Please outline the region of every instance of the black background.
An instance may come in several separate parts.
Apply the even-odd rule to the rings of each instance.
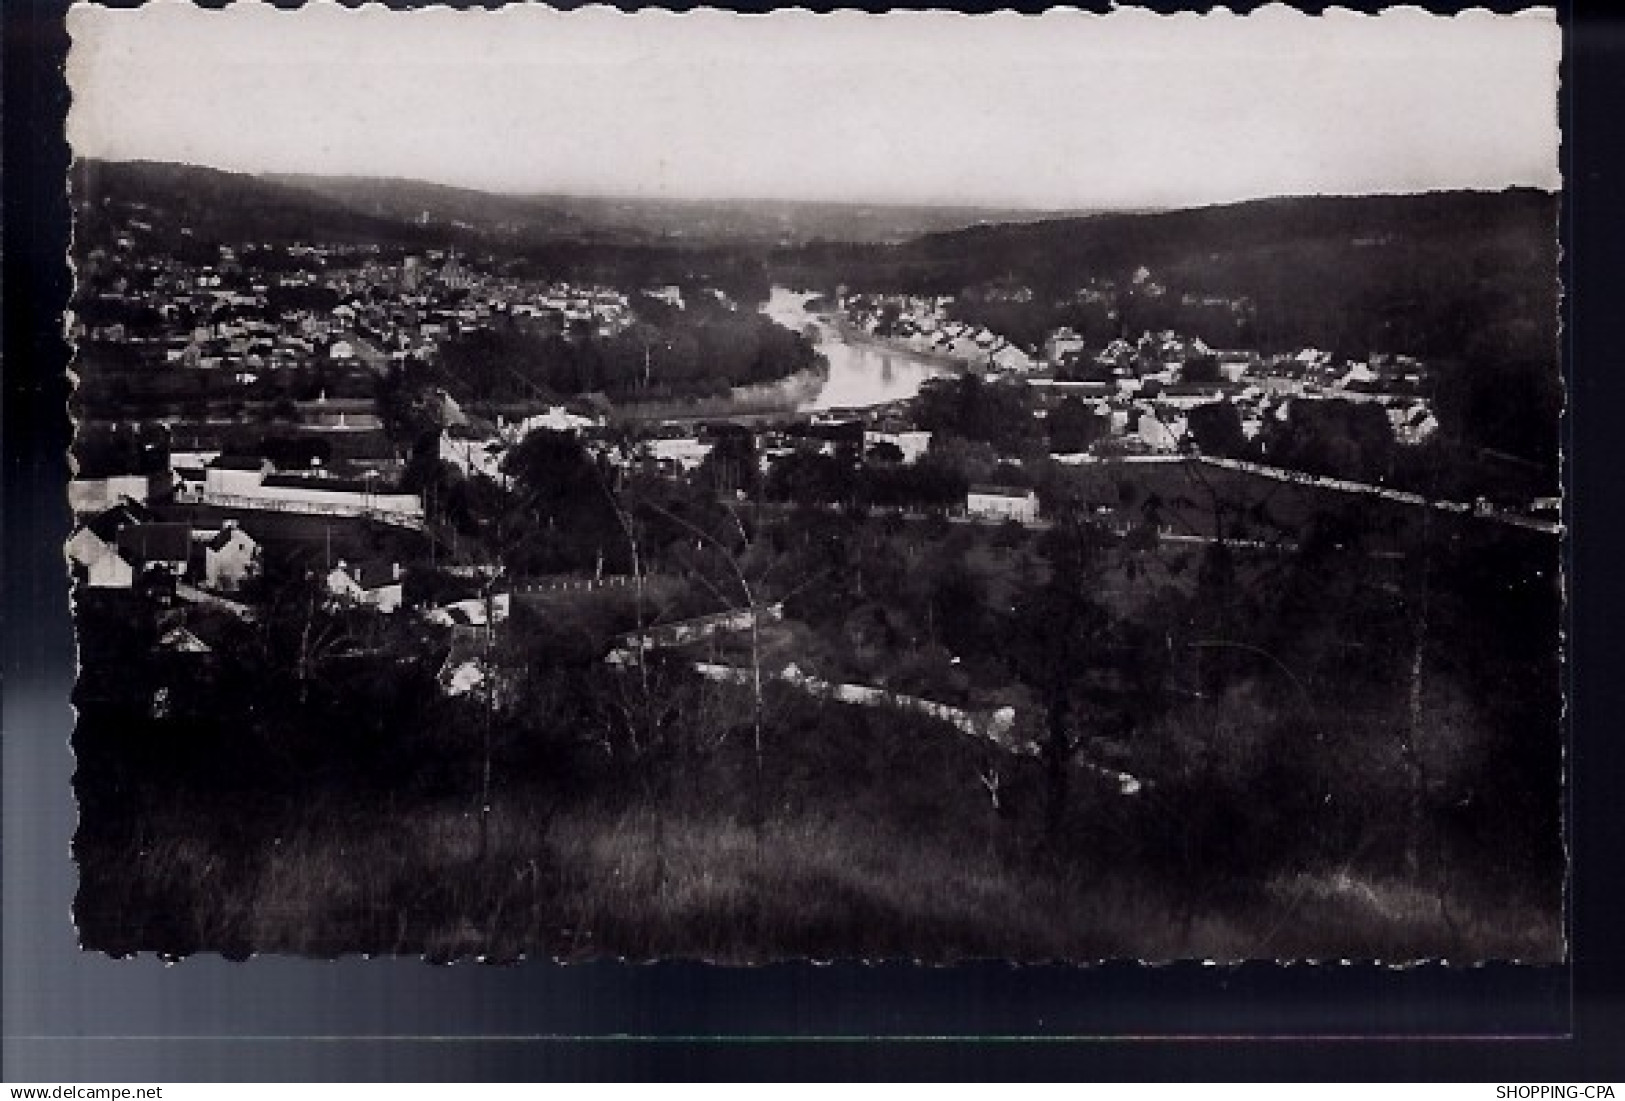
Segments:
[[[1016,968],[994,964],[950,968],[849,964],[720,969],[696,964],[432,967],[417,960],[190,959],[172,966],[150,957],[121,961],[78,952],[69,907],[76,877],[68,847],[77,814],[69,787],[74,655],[61,545],[70,528],[65,498],[68,387],[60,315],[72,282],[64,257],[67,232],[63,3],[4,0],[4,499],[3,619],[4,749],[4,1066],[6,1082],[391,1079],[686,1078],[1446,1079],[1515,1082],[1625,1080],[1625,909],[1621,897],[1625,818],[1615,810],[1625,777],[1616,737],[1625,704],[1616,640],[1625,610],[1615,555],[1625,443],[1616,421],[1624,410],[1625,286],[1617,262],[1625,253],[1625,24],[1582,4],[1564,6],[1563,147],[1569,523],[1572,918],[1573,967],[1385,968],[1357,965]]]

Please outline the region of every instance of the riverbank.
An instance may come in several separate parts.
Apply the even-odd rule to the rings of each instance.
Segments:
[[[818,314],[818,318],[833,329],[847,342],[878,348],[886,352],[904,355],[955,371],[975,371],[973,365],[965,358],[942,352],[925,351],[869,332],[838,315]]]
[[[802,371],[775,382],[735,388],[726,396],[617,403],[606,414],[611,424],[629,424],[657,421],[788,417],[817,399],[828,381],[828,363],[820,367]]]

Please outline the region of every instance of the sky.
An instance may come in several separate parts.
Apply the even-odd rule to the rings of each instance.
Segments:
[[[767,198],[1072,209],[1201,205],[1274,195],[1397,193],[1448,188],[1559,187],[1557,111],[1560,32],[1551,8],[1502,17],[1479,10],[1447,19],[1413,9],[1307,16],[1277,5],[1250,14],[1160,16],[1125,7],[1110,14],[776,13],[562,11],[516,5],[491,11],[347,9],[328,1],[290,12],[246,1],[211,12],[183,0],[155,0],[138,8],[112,10],[80,4],[71,9],[69,140],[78,156],[187,162],[238,171],[403,177],[504,192],[679,198]]]

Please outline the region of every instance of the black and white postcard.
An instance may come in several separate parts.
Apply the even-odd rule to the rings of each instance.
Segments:
[[[66,560],[78,640],[74,918],[83,950],[114,955],[394,955],[438,960],[1197,960],[1560,961],[1566,957],[1558,111],[1559,27],[1552,11],[1158,15],[610,11],[199,7],[173,0],[118,11],[82,4],[69,15],[75,441]]]

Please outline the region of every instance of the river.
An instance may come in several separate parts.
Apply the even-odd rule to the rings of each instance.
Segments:
[[[881,405],[914,397],[927,379],[953,373],[950,368],[911,353],[874,344],[847,340],[827,318],[809,312],[806,307],[815,294],[775,286],[762,311],[777,323],[800,333],[812,325],[819,333],[818,351],[829,361],[828,379],[815,397],[797,407],[802,412]]]

